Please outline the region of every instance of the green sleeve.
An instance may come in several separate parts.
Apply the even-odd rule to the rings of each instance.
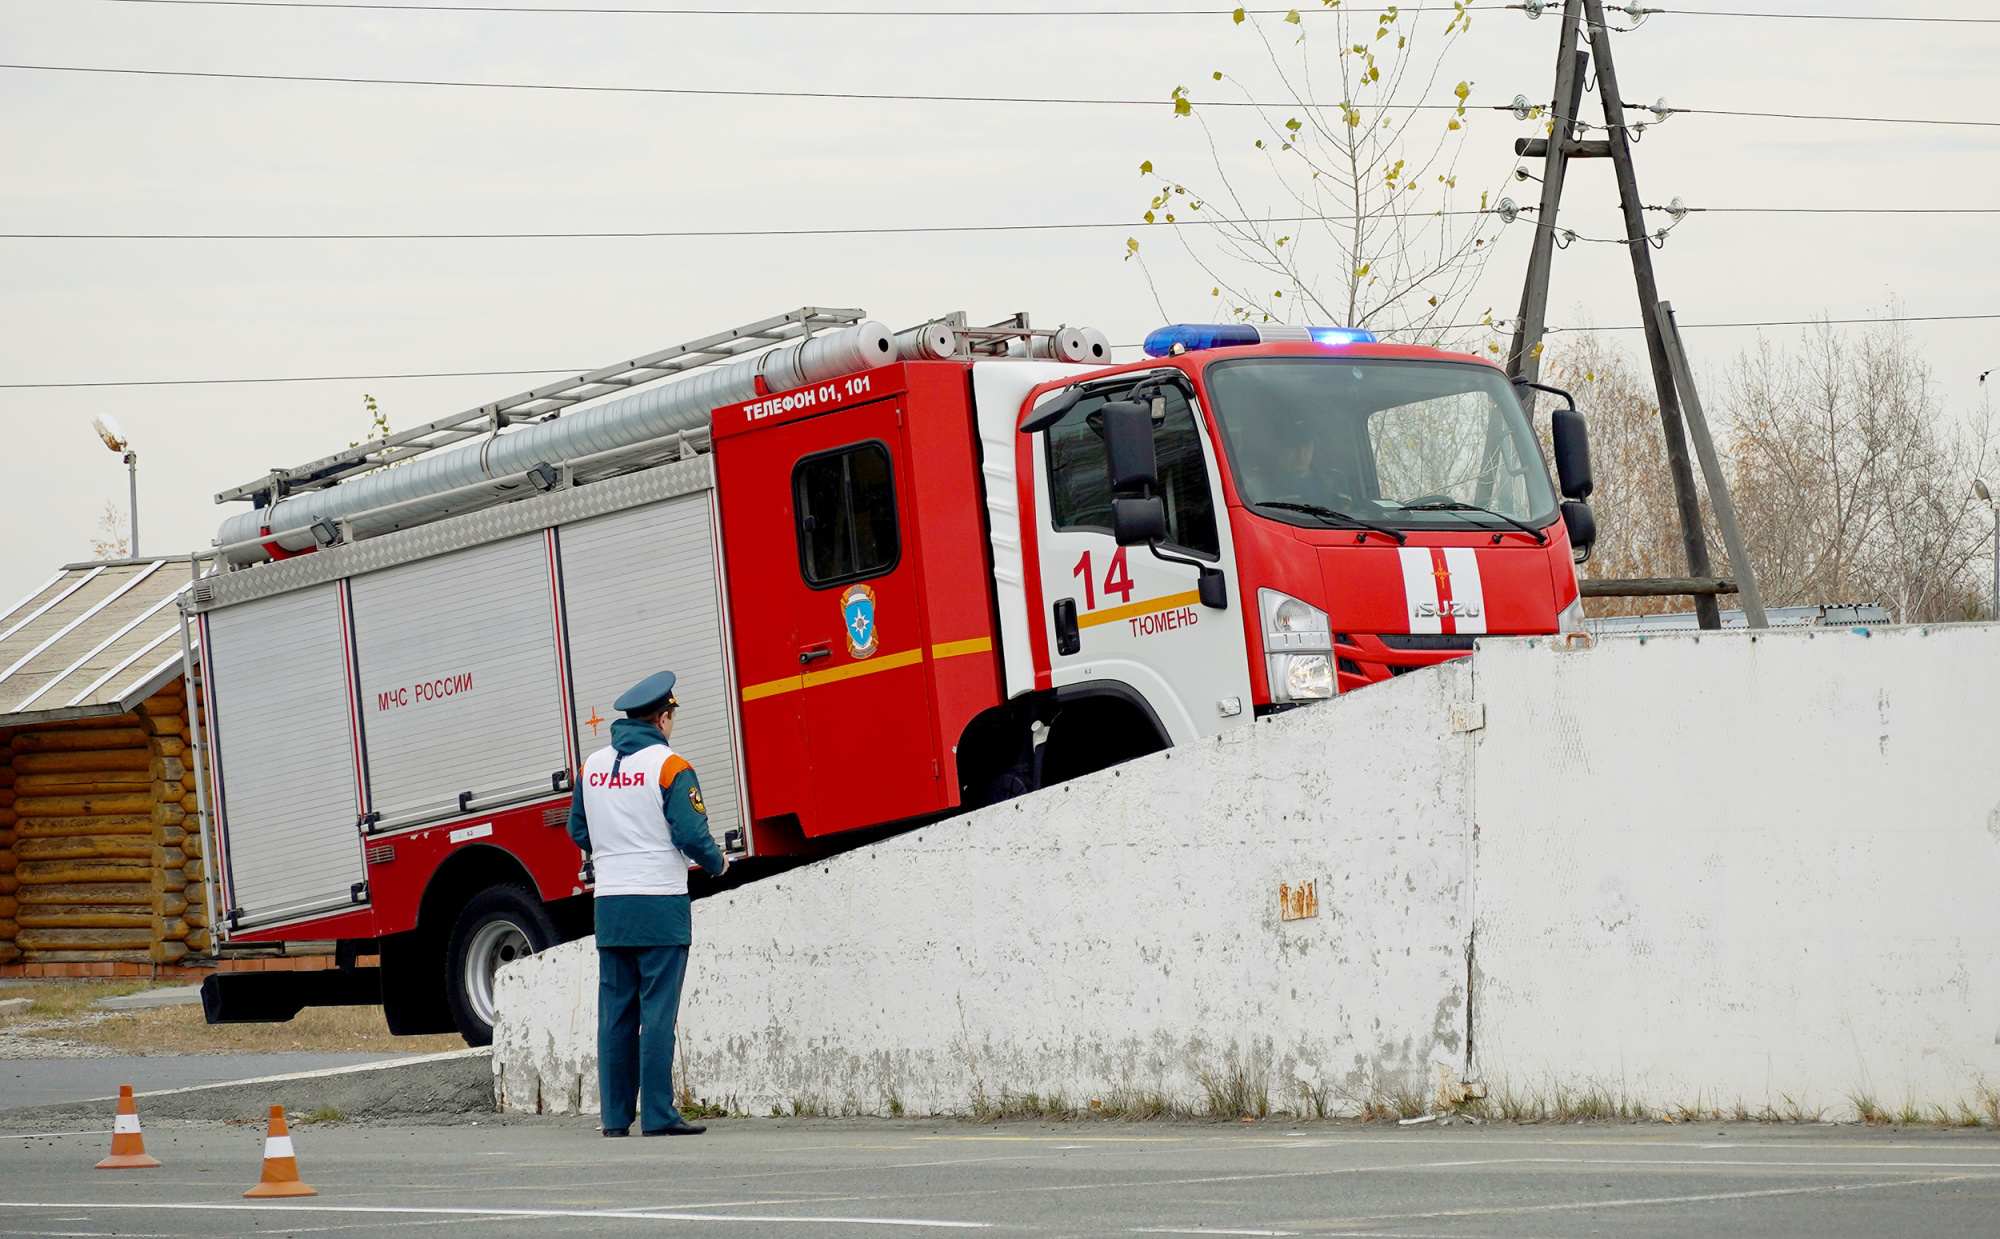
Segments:
[[[583,791],[579,786],[574,792],[567,827],[570,836],[578,847],[588,856],[591,852],[591,845],[584,805]]]
[[[663,804],[673,842],[679,850],[711,875],[720,875],[725,867],[724,859],[710,831],[695,772],[689,768],[680,771],[663,794]]]

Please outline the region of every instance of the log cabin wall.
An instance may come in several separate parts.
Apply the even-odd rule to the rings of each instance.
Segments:
[[[116,961],[170,964],[209,950],[212,941],[192,761],[188,751],[189,717],[183,681],[177,679],[126,715],[23,726],[0,735],[0,881],[0,964]]]

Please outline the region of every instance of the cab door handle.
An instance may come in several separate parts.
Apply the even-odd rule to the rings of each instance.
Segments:
[[[1074,655],[1080,651],[1080,634],[1075,600],[1071,598],[1057,600],[1053,608],[1054,625],[1057,641],[1057,653],[1062,656]]]
[[[831,651],[829,647],[824,645],[800,650],[798,660],[801,665],[808,665],[817,660],[830,657]]]

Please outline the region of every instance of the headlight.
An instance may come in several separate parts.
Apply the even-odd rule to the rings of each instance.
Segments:
[[[1332,640],[1328,616],[1324,611],[1275,590],[1259,589],[1260,610],[1263,620],[1264,643],[1267,654],[1290,650],[1332,650]]]
[[[1325,611],[1276,590],[1265,588],[1258,592],[1271,695],[1274,702],[1326,699],[1335,695],[1332,655],[1333,643],[1329,620]],[[1292,651],[1325,651],[1312,653]]]
[[[1580,596],[1562,609],[1557,618],[1557,634],[1580,633],[1589,633],[1589,628]]]
[[[1299,701],[1331,698],[1336,694],[1331,654],[1280,654],[1269,656],[1271,692],[1274,701]]]

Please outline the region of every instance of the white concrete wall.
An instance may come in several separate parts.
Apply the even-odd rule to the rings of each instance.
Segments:
[[[1976,1106],[2000,1074],[2000,626],[1622,637],[1573,653],[1530,639],[1488,640],[1476,657],[990,809],[699,904],[683,1027],[685,1072],[698,1095],[745,1109],[960,1111],[1031,1092],[1079,1102],[1154,1093],[1199,1106],[1204,1080],[1246,1069],[1279,1107],[1306,1109],[1301,1082],[1341,1110],[1386,1094],[1428,1091],[1436,1065],[1463,1066],[1467,954],[1472,954],[1472,1076],[1529,1103],[1590,1094],[1642,1108],[1850,1115],[1856,1098],[1888,1108]],[[594,951],[584,941],[503,972],[496,1066],[509,1109],[594,1109]],[[1281,923],[1277,886],[1316,879],[1320,917]],[[1477,700],[1485,727],[1454,734],[1452,705]]]
[[[1200,1106],[1205,1085],[1241,1074],[1277,1108],[1309,1107],[1300,1085],[1347,1110],[1377,1095],[1432,1089],[1436,1064],[1462,1065],[1465,1022],[1470,737],[1451,731],[1449,703],[1464,695],[1471,670],[1462,665],[1270,720],[699,902],[681,1025],[681,1069],[696,1095],[756,1114],[785,1110],[956,1112],[1030,1093],[1117,1105],[1148,1094]],[[595,1111],[595,948],[586,939],[503,971],[495,1066],[508,1110]],[[1279,883],[1317,882],[1318,917],[1280,921]]]
[[[1488,715],[1478,741],[1474,1067],[1492,1086],[1522,1093],[1593,1090],[1663,1110],[1684,1105],[1848,1116],[1857,1096],[1884,1106],[1957,1106],[2000,1076],[2000,627],[1968,625],[1856,632],[1845,629],[1607,639],[1585,654],[1519,641],[1485,643],[1476,659],[1475,690]]]

